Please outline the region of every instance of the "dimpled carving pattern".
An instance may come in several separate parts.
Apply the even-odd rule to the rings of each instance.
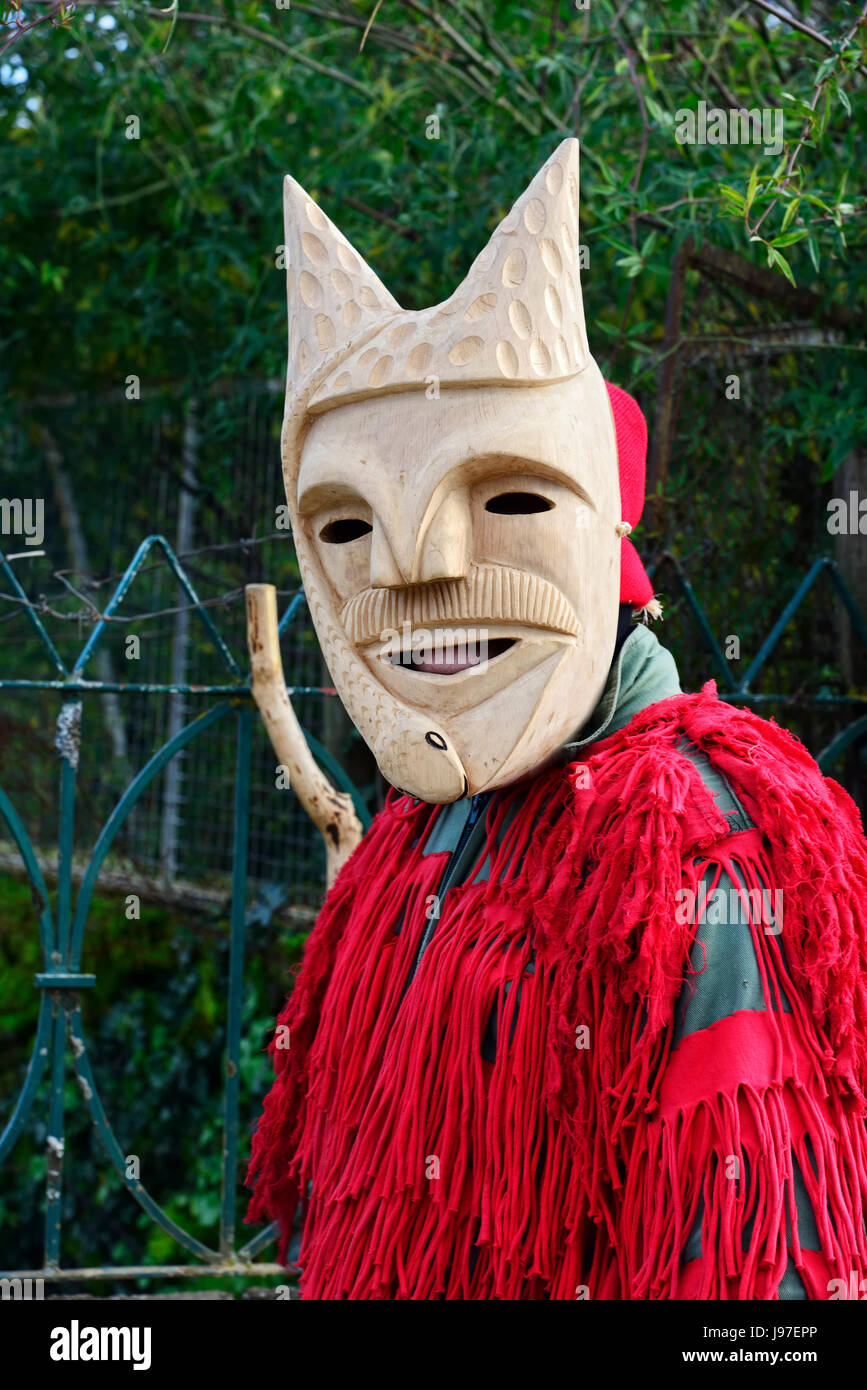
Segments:
[[[401,311],[397,302],[323,211],[293,179],[287,176],[284,182],[285,243],[288,299],[290,308],[288,377],[291,392],[300,392],[327,367],[329,357],[340,358],[368,339],[373,331]],[[376,351],[374,360],[383,355]]]
[[[427,378],[434,375],[441,385],[508,385],[563,380],[583,370],[589,359],[578,268],[579,141],[567,138],[552,155],[497,229],[450,300],[422,311],[404,311],[322,211],[291,178],[286,180],[285,205],[292,330],[290,336],[290,392],[304,398],[313,413],[379,392],[423,387]]]

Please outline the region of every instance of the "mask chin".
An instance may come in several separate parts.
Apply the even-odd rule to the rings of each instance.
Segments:
[[[487,698],[467,708],[449,710],[445,699],[422,708],[403,691],[390,690],[350,641],[330,603],[316,602],[317,592],[326,597],[307,565],[302,567],[313,618],[328,666],[343,704],[373,754],[384,778],[395,788],[430,804],[443,804],[520,781],[547,764],[573,732],[591,715],[605,688],[617,635],[617,600],[611,605],[610,621],[601,624],[589,649],[584,643],[568,646],[558,644],[530,668],[512,676]],[[446,696],[451,680],[476,682],[477,677],[463,674],[453,677],[422,676],[427,691]]]
[[[344,707],[370,749],[384,778],[394,787],[421,800],[432,803],[449,803],[469,794],[469,781],[467,771],[447,730],[435,718],[400,701],[371,677],[365,665],[326,614],[323,606],[313,599],[311,612],[327,664]]]
[[[471,790],[466,771],[445,733],[435,727],[424,728],[424,721],[413,719],[400,755],[392,768],[392,757],[388,753],[376,758],[382,774],[396,788],[420,800],[433,804],[448,804],[469,795]],[[374,745],[373,751],[376,757],[377,751]]]
[[[470,792],[494,790],[522,780],[545,767],[574,732],[589,719],[602,696],[608,679],[617,633],[617,598],[609,609],[609,620],[601,626],[590,648],[582,644],[556,651],[535,667],[501,689],[494,697],[455,718],[441,721],[465,767]]]

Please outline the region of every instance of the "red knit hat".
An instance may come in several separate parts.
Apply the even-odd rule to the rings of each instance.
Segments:
[[[625,390],[606,382],[614,422],[618,456],[622,520],[633,530],[641,518],[645,497],[647,425],[638,403]],[[648,617],[660,617],[662,608],[654,598],[653,588],[636,549],[626,535],[622,537],[620,602],[645,610]]]

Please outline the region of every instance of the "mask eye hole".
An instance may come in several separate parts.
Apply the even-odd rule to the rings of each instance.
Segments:
[[[372,532],[372,525],[359,518],[340,518],[327,523],[320,532],[320,540],[330,544],[344,544],[358,539]]]
[[[519,515],[543,512],[553,509],[555,504],[546,497],[532,493],[520,491],[513,491],[500,494],[488,500],[484,507],[486,511],[497,514],[512,515]]]

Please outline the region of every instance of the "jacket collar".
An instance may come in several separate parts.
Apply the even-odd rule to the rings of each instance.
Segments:
[[[612,665],[603,695],[592,715],[577,732],[577,737],[562,746],[567,750],[581,748],[624,727],[641,710],[652,704],[682,692],[676,665],[671,653],[660,645],[654,633],[645,624],[639,624],[631,631]]]

